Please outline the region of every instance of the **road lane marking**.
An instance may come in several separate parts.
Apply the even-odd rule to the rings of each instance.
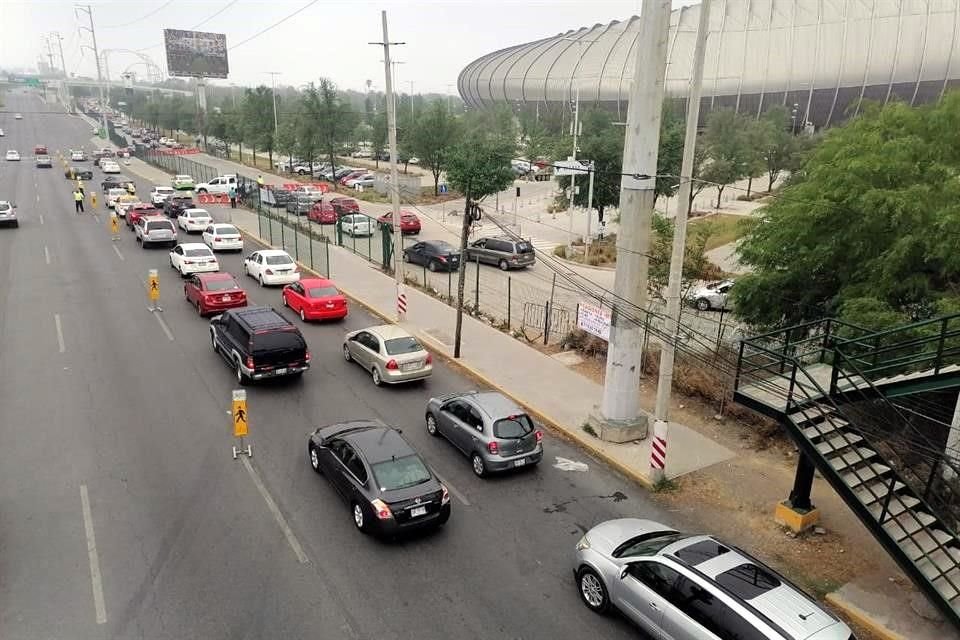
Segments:
[[[65,344],[62,329],[61,318],[59,314],[54,314],[58,344],[60,353],[65,353]]]
[[[299,563],[303,564],[310,562],[300,543],[273,499],[262,482],[258,474],[251,464],[246,456],[241,456],[241,460],[246,469],[264,500],[296,556]]]
[[[121,261],[125,261],[125,258],[116,245],[111,245],[116,254]]]
[[[152,313],[156,318],[164,332],[170,341],[174,341],[174,337],[172,333],[160,314],[156,312]]]
[[[455,497],[465,506],[470,506],[470,503],[464,495],[457,489],[447,480],[435,473],[440,481],[442,483],[446,486],[449,492]]]
[[[87,485],[81,484],[80,489],[85,532],[90,569],[95,612],[97,624],[103,624],[107,621],[104,598],[102,580],[89,499]]]
[[[51,265],[51,258],[49,250],[47,246],[45,244],[44,249],[45,261],[47,265]]]

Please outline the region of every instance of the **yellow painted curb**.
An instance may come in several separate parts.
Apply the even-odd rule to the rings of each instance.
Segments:
[[[887,628],[883,624],[876,620],[867,612],[849,602],[841,596],[835,593],[826,594],[825,600],[834,607],[841,611],[857,624],[866,628],[872,633],[883,640],[909,640],[908,638]]]
[[[653,489],[654,485],[648,477],[629,466],[610,456],[587,439],[575,432],[562,426],[561,422],[551,417],[545,412],[538,409],[495,382],[479,371],[464,362],[445,353],[434,338],[420,331],[415,331],[416,337],[425,342],[433,345],[435,354],[446,362],[457,367],[487,386],[498,391],[520,405],[525,407],[555,435],[585,450],[590,454],[616,470],[622,475],[649,489]],[[341,291],[371,313],[390,323],[396,323],[395,319],[381,311],[378,307],[352,292],[338,285]],[[247,236],[253,241],[266,247],[271,246],[266,241],[238,228],[242,234]],[[312,269],[298,262],[303,270],[319,277],[325,277]]]

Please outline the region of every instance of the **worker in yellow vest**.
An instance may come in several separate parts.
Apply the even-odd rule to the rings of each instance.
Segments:
[[[77,214],[84,213],[84,206],[83,202],[84,198],[84,194],[79,189],[73,192],[75,203],[75,210]]]

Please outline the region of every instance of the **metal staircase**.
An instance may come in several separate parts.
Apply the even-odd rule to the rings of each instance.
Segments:
[[[945,453],[946,432],[937,437],[924,430],[890,400],[890,396],[960,386],[960,314],[879,332],[831,319],[807,323],[741,341],[733,399],[781,422],[806,456],[913,581],[956,628],[960,629],[960,537],[956,534],[960,515],[960,452]]]

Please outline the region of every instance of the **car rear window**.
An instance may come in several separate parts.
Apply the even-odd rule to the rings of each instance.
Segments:
[[[321,298],[339,295],[339,291],[333,286],[325,286],[323,287],[313,287],[308,290],[309,297],[314,298]]]
[[[750,563],[745,563],[717,575],[715,581],[742,599],[749,600],[761,595],[780,586],[781,582],[772,574],[761,567]]]
[[[168,221],[160,220],[147,222],[146,227],[147,231],[162,230],[168,230],[173,231],[173,225]]]
[[[13,208],[7,203],[0,203],[0,212],[5,212],[10,210]]]
[[[292,260],[289,256],[281,255],[270,255],[265,257],[266,264],[273,265],[280,265],[291,264]]]
[[[214,280],[206,282],[206,290],[211,291],[222,291],[238,289],[240,288],[234,280],[230,279],[228,280]]]
[[[414,486],[427,482],[431,479],[431,474],[417,455],[410,455],[393,459],[372,465],[374,476],[381,491],[397,490]]]
[[[415,338],[411,337],[403,337],[399,338],[388,339],[384,342],[387,355],[398,355],[410,353],[423,350],[423,348]]]
[[[239,235],[238,231],[235,227],[229,226],[215,226],[215,232],[220,235]]]
[[[534,250],[531,244],[527,242],[517,242],[515,245],[516,253],[533,253]]]
[[[212,252],[208,249],[204,248],[198,248],[194,249],[186,249],[184,252],[185,256],[190,257],[207,257],[212,256]]]
[[[269,352],[285,352],[306,351],[306,344],[302,337],[298,332],[290,330],[284,330],[280,331],[271,331],[255,334],[254,341],[253,355]]]
[[[495,437],[499,438],[510,439],[521,438],[529,434],[535,429],[532,420],[524,414],[509,417],[496,421],[493,426],[493,430]]]

